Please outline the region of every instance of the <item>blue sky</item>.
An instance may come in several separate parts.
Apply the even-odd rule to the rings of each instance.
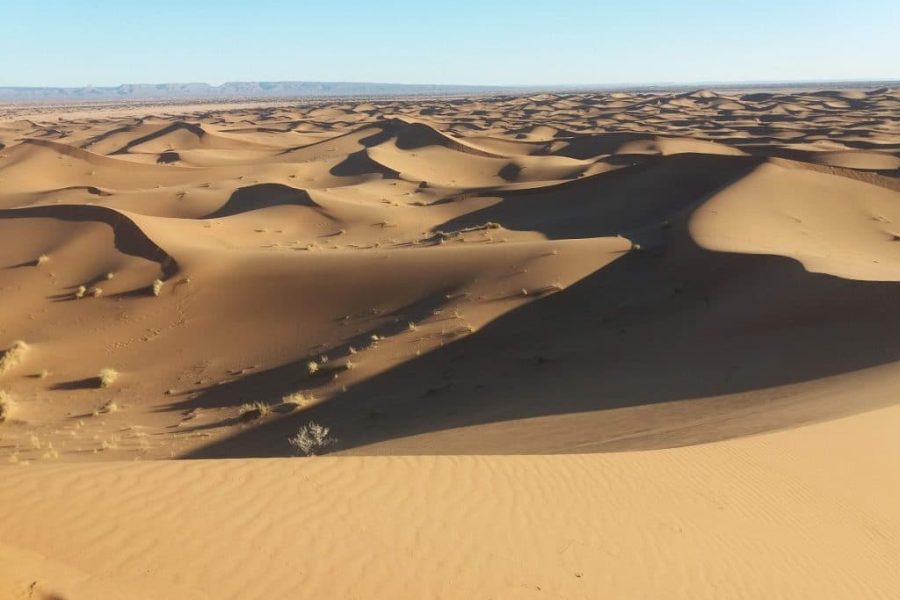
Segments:
[[[900,78],[900,3],[896,0],[633,0],[462,0],[441,2],[420,0],[259,0],[249,1],[209,0],[0,0],[4,34],[0,39],[0,85],[71,85],[202,81],[215,84],[241,80],[304,80],[474,84],[599,84],[656,82],[763,81]]]

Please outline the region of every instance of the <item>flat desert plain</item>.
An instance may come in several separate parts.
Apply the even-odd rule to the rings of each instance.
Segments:
[[[900,126],[900,91],[860,90],[586,94],[164,106],[0,107],[0,599],[261,598],[521,599],[528,598],[900,598]]]

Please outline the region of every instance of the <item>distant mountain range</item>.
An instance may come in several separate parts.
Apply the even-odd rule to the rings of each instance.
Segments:
[[[533,88],[505,86],[430,85],[342,82],[310,82],[286,81],[282,82],[229,82],[216,86],[200,83],[126,84],[110,87],[0,87],[0,101],[123,100],[204,99],[279,98],[353,96],[438,95],[520,91]]]
[[[216,86],[200,83],[125,84],[108,87],[20,87],[12,86],[0,87],[0,103],[33,102],[71,102],[129,100],[135,101],[190,100],[223,100],[358,96],[367,97],[423,95],[450,95],[504,93],[525,93],[547,91],[567,92],[590,91],[684,91],[702,88],[721,90],[808,89],[828,89],[896,87],[899,82],[893,81],[798,82],[708,83],[683,84],[665,83],[633,85],[507,86],[437,85],[349,82],[312,82],[294,81],[272,82],[229,82]]]

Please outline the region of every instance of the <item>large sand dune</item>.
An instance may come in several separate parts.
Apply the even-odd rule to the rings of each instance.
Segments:
[[[831,92],[615,94],[184,107],[118,110],[0,109],[0,389],[2,395],[0,504],[8,508],[0,528],[0,597],[192,597],[595,598],[611,592],[628,597],[897,597],[900,585],[886,566],[900,560],[899,482],[886,473],[900,453],[890,434],[900,415],[900,97],[894,89]],[[292,459],[288,438],[310,421],[329,426],[334,442],[322,450],[343,458]],[[134,459],[270,457],[268,461],[131,464]],[[113,465],[58,464],[115,460]]]

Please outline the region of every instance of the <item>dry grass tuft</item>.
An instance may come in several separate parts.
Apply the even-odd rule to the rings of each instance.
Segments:
[[[120,374],[115,369],[109,368],[108,367],[100,370],[97,377],[100,388],[110,388],[117,380]]]
[[[11,415],[15,407],[15,403],[11,394],[4,390],[0,390],[0,423],[6,421]]]
[[[23,341],[19,340],[13,343],[11,347],[6,350],[0,357],[0,375],[15,367],[21,363],[29,349],[28,344]]]
[[[93,416],[98,416],[102,414],[108,414],[112,413],[117,412],[119,408],[116,402],[112,400],[109,400],[93,412]]]
[[[299,391],[286,395],[282,399],[282,405],[294,408],[304,408],[312,404],[315,399],[312,394],[302,391]]]
[[[266,416],[271,413],[270,405],[261,402],[245,403],[239,407],[239,418],[242,420],[255,420]]]
[[[295,436],[288,439],[289,444],[299,453],[309,456],[315,456],[317,452],[337,441],[329,436],[330,429],[315,422],[311,421],[301,427]]]

